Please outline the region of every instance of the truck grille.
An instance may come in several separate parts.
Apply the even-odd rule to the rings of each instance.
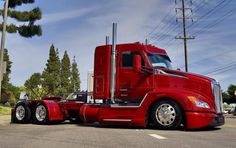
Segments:
[[[219,84],[220,83],[218,83],[215,81],[213,81],[212,84],[213,92],[215,101],[215,105],[216,113],[218,114],[223,113],[223,106],[222,97],[221,88]]]

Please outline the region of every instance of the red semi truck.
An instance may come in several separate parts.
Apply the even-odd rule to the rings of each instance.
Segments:
[[[98,122],[101,124],[105,124],[129,126],[139,126],[144,127],[151,125],[160,129],[175,129],[183,125],[188,129],[193,129],[202,128],[208,126],[220,126],[224,124],[224,120],[222,103],[221,90],[219,83],[215,80],[211,78],[199,75],[184,72],[177,70],[173,70],[171,66],[171,61],[165,50],[149,45],[137,43],[115,45],[115,38],[112,45],[107,45],[96,47],[94,58],[94,76],[93,97],[94,103],[86,103],[86,93],[77,93],[70,95],[66,100],[59,97],[50,97],[37,101],[26,101],[28,100],[19,101],[16,106],[12,111],[12,121],[20,123],[33,122],[44,124],[53,121],[63,121],[67,119],[72,119],[84,122]],[[96,100],[102,100],[98,104]]]

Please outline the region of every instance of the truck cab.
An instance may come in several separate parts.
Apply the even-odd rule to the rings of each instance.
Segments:
[[[85,121],[97,121],[106,124],[133,125],[142,126],[153,125],[158,128],[165,129],[175,129],[184,124],[189,129],[201,128],[208,126],[219,126],[224,124],[222,101],[220,85],[216,80],[203,76],[184,72],[177,70],[172,70],[171,61],[165,50],[151,45],[146,45],[138,43],[132,43],[130,44],[122,44],[116,45],[116,57],[115,61],[116,65],[115,70],[115,84],[114,101],[111,100],[111,62],[112,46],[108,45],[100,46],[95,49],[94,70],[94,76],[93,99],[98,100],[103,100],[103,104],[85,104],[80,108],[81,118]]]

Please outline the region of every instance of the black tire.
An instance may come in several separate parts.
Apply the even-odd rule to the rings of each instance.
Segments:
[[[182,112],[180,108],[177,103],[171,100],[161,100],[153,105],[151,109],[150,114],[151,122],[154,124],[155,128],[168,130],[172,129],[176,129],[180,126],[183,119]]]
[[[47,124],[49,123],[48,116],[48,111],[47,107],[43,104],[42,103],[38,103],[35,108],[34,115],[34,122],[37,124]]]
[[[28,123],[30,121],[31,117],[31,111],[28,105],[24,102],[21,102],[17,103],[14,111],[12,115],[12,122],[15,123]]]

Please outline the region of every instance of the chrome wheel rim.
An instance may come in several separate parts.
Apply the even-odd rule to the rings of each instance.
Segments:
[[[35,116],[36,114],[36,118],[38,121],[42,121],[46,119],[47,111],[45,107],[46,106],[40,105],[36,108]]]
[[[156,113],[156,119],[158,122],[159,123],[164,126],[168,126],[172,124],[175,120],[176,116],[176,112],[174,108],[174,107],[169,104],[162,104],[157,108]]]
[[[21,121],[22,120],[24,119],[25,115],[25,108],[21,105],[19,105],[16,109],[16,116],[17,120]]]

